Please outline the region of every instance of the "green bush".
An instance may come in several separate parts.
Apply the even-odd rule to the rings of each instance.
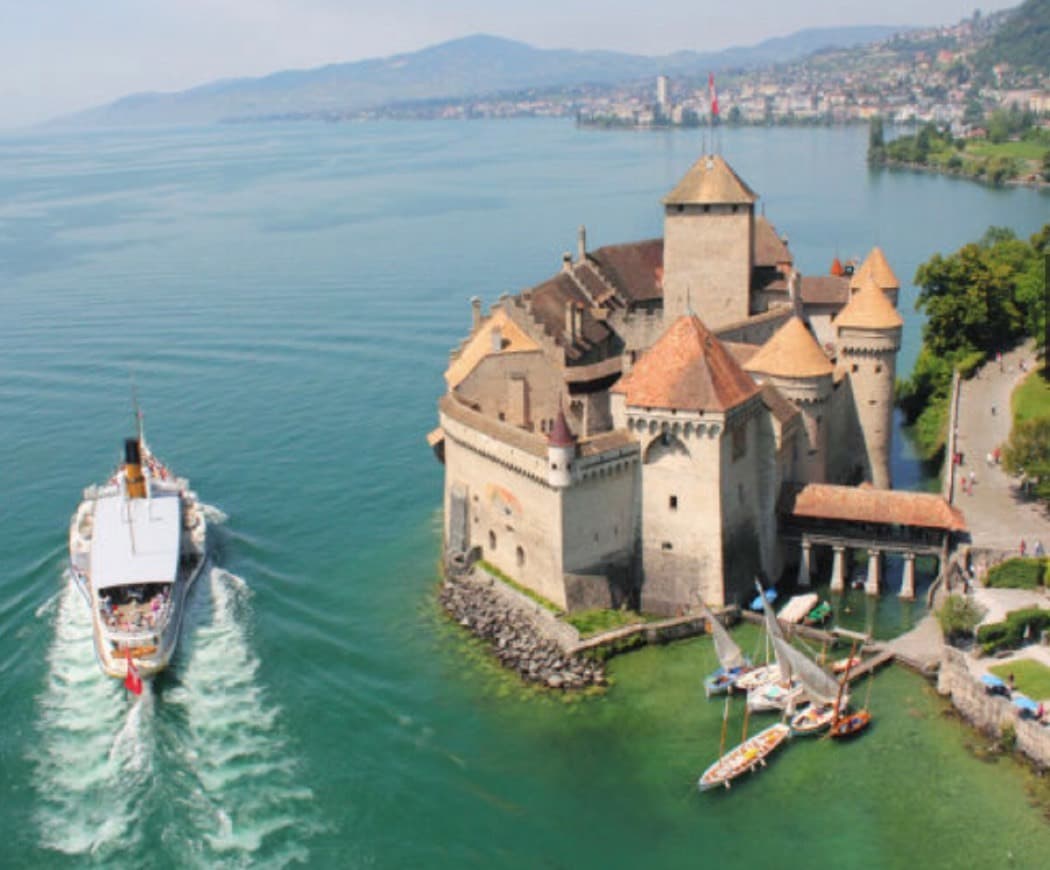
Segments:
[[[982,615],[976,604],[971,600],[961,596],[954,595],[949,597],[943,606],[937,612],[937,618],[943,633],[949,641],[972,636],[973,631],[979,622]]]
[[[1050,560],[1033,558],[1013,558],[993,567],[989,572],[986,581],[986,586],[998,588],[1009,588],[1034,589],[1045,583],[1045,574],[1050,565]]]
[[[1050,626],[1050,611],[1039,608],[1028,608],[1008,613],[1004,622],[985,625],[978,629],[977,640],[986,655],[999,650],[1017,648],[1025,642],[1025,633],[1027,628],[1029,641],[1038,639],[1041,631]]]
[[[585,611],[579,611],[565,617],[565,621],[574,626],[580,633],[581,637],[587,637],[613,629],[644,622],[645,618],[636,612],[627,610],[594,609]]]

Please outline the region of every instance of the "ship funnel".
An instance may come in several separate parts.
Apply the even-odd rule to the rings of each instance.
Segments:
[[[127,498],[146,498],[146,488],[141,463],[141,451],[138,439],[128,438],[125,442],[125,463],[124,470],[127,487]]]

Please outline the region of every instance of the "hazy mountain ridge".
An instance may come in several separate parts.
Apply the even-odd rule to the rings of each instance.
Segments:
[[[474,96],[528,88],[615,84],[662,74],[696,76],[731,68],[744,68],[796,60],[821,49],[865,44],[884,39],[903,28],[883,26],[808,29],[748,46],[736,46],[717,52],[680,51],[660,58],[611,51],[539,49],[520,42],[487,35],[468,36],[409,53],[303,70],[285,70],[257,78],[222,79],[175,93],[135,93],[107,105],[57,119],[51,124],[70,125],[117,125],[206,123],[276,115],[358,111],[397,102]]]

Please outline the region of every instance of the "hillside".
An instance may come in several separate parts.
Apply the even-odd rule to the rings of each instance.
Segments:
[[[1050,74],[1050,0],[1027,0],[1015,9],[992,36],[988,44],[978,55],[977,62],[987,65],[1005,63],[1020,69],[1027,69]]]
[[[698,77],[727,68],[747,68],[795,60],[820,49],[871,43],[899,30],[890,26],[809,29],[749,46],[708,53],[684,51],[658,58],[614,52],[535,48],[523,43],[487,35],[466,37],[405,54],[304,70],[284,71],[262,77],[218,81],[177,93],[141,93],[52,122],[64,125],[123,125],[205,123],[263,117],[353,112],[398,102],[458,98],[525,89],[586,85],[609,85],[667,74]]]

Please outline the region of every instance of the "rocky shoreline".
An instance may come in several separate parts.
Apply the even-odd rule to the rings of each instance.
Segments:
[[[604,667],[598,660],[566,654],[559,645],[541,634],[528,616],[501,599],[488,584],[466,579],[449,579],[442,583],[438,598],[444,608],[459,625],[489,643],[491,650],[501,665],[517,672],[525,681],[553,689],[569,690],[606,685]]]

